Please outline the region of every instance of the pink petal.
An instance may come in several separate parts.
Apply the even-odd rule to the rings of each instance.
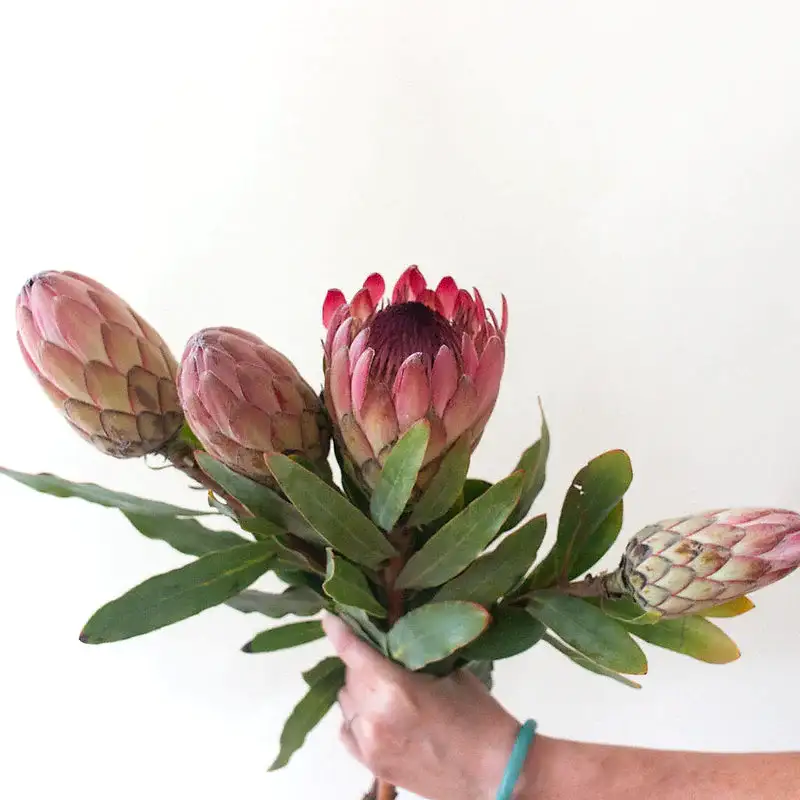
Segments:
[[[502,301],[502,315],[501,332],[504,337],[506,336],[508,327],[508,308],[507,301],[505,295],[501,295]]]
[[[255,365],[244,364],[237,367],[237,372],[241,394],[247,402],[266,414],[274,414],[280,412],[280,405],[272,384],[273,374],[265,369]]]
[[[477,415],[477,393],[472,381],[466,376],[461,376],[458,386],[445,411],[443,418],[448,441],[452,442],[464,433],[475,422]]]
[[[356,418],[374,453],[380,455],[383,450],[395,442],[399,434],[398,422],[391,396],[385,385],[380,383],[371,386],[356,413]]]
[[[401,433],[426,415],[430,407],[431,396],[424,356],[420,353],[415,353],[407,358],[400,367],[396,376],[392,392],[399,426]]]
[[[469,378],[474,379],[478,366],[478,357],[472,337],[465,333],[462,336],[462,349],[463,371]]]
[[[340,348],[333,356],[329,371],[330,395],[336,418],[340,420],[352,411],[351,384],[349,369],[349,357],[347,348]]]
[[[352,404],[356,411],[357,417],[364,402],[367,391],[369,380],[369,372],[375,353],[374,349],[368,347],[358,359],[352,371],[351,386],[351,390]]]
[[[424,289],[417,298],[417,301],[425,305],[433,311],[439,311],[439,305],[436,293],[432,290],[428,289]]]
[[[291,414],[298,415],[305,409],[305,401],[298,388],[296,381],[291,376],[277,375],[273,378],[273,388],[279,403],[282,412],[287,412]]]
[[[378,273],[373,273],[368,276],[363,285],[368,292],[373,305],[373,306],[377,306],[383,295],[385,290],[385,282],[382,276]]]
[[[403,272],[395,285],[392,296],[392,303],[412,302],[417,299],[418,295],[426,288],[426,282],[423,275],[416,266],[410,266]]]
[[[43,378],[57,387],[62,392],[75,399],[91,403],[93,402],[86,384],[86,377],[84,371],[84,366],[72,353],[49,342],[42,342],[35,356]]]
[[[340,325],[333,339],[332,346],[332,352],[335,353],[344,347],[348,346],[350,342],[350,331],[353,321],[353,317],[347,317]]]
[[[323,305],[322,317],[324,327],[327,329],[336,311],[347,302],[343,293],[337,289],[332,289],[327,292]]]
[[[354,295],[350,305],[352,316],[362,322],[366,321],[375,311],[375,305],[371,298],[370,293],[366,288],[363,288]]]
[[[351,372],[355,369],[355,364],[361,356],[365,349],[370,329],[368,328],[363,328],[356,336],[350,346],[349,353],[350,368]]]
[[[442,315],[449,320],[452,319],[453,313],[455,309],[456,299],[458,295],[458,287],[454,279],[449,276],[445,276],[439,283],[436,290],[436,294],[442,306]]]
[[[482,326],[486,323],[486,307],[478,289],[473,287],[475,297],[477,314],[478,320]]]
[[[214,421],[216,429],[222,432],[229,438],[233,437],[229,421],[236,412],[240,401],[213,373],[205,372],[200,377],[198,391],[199,398],[208,413]]]
[[[369,443],[360,427],[352,414],[347,414],[339,420],[339,429],[348,452],[355,461],[360,468],[368,461],[374,458],[374,454]]]
[[[42,342],[42,337],[37,327],[32,313],[29,308],[19,305],[17,309],[16,317],[17,321],[18,337],[22,348],[32,359],[36,357],[39,347]]]
[[[273,448],[270,417],[249,404],[243,403],[236,407],[229,420],[229,424],[233,439],[247,448],[263,452],[270,452]]]
[[[213,373],[232,393],[243,399],[237,368],[237,364],[233,357],[219,348],[210,345],[203,350],[204,371]]]
[[[98,361],[108,364],[109,362],[102,340],[102,319],[97,312],[87,306],[75,301],[68,297],[62,297],[55,298],[52,306],[51,313],[62,336],[72,352],[83,362]]]
[[[440,419],[443,415],[447,404],[456,390],[459,376],[458,368],[454,354],[447,346],[442,345],[435,358],[432,371],[431,382],[432,400],[435,413]]]
[[[330,359],[333,353],[333,341],[336,334],[343,321],[349,317],[349,306],[346,304],[339,307],[334,313],[327,330],[324,349],[327,358]]]
[[[475,305],[471,296],[464,289],[460,289],[457,296],[454,317],[458,317],[465,324],[471,318],[474,313]]]
[[[125,326],[117,323],[107,322],[102,325],[101,334],[105,351],[112,366],[122,374],[126,374],[134,367],[139,365],[141,357],[137,338],[131,330]]]
[[[477,394],[478,408],[477,415],[482,415],[491,409],[496,402],[504,369],[505,349],[501,339],[497,336],[492,336],[488,341],[482,353],[475,377],[475,387]]]

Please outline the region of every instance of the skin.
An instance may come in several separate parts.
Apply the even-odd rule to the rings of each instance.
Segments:
[[[346,667],[346,682],[339,697],[343,718],[341,737],[348,752],[378,777],[431,800],[494,800],[520,725],[470,673],[440,679],[407,672],[386,659],[355,636],[350,629],[334,616],[327,615],[323,622],[327,636]],[[514,795],[515,800],[631,800],[657,796],[659,800],[796,800],[800,795],[800,753],[754,754],[718,754],[652,750],[581,743],[536,735]]]

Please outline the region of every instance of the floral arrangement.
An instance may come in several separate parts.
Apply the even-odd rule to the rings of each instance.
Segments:
[[[624,496],[632,480],[631,460],[621,449],[601,454],[577,471],[556,518],[530,513],[545,482],[550,436],[543,411],[539,439],[522,453],[512,473],[493,484],[469,475],[470,458],[495,407],[504,367],[509,315],[504,297],[499,320],[476,289],[471,295],[447,276],[432,290],[416,266],[401,275],[387,299],[383,277],[371,274],[348,302],[341,290],[330,290],[322,305],[324,390],[318,392],[285,357],[253,334],[234,328],[208,328],[191,336],[179,364],[156,331],[109,288],[73,272],[45,272],[29,280],[17,299],[17,330],[22,356],[46,393],[76,433],[109,456],[134,459],[156,453],[208,492],[204,510],[176,506],[50,475],[0,471],[38,491],[119,509],[139,532],[194,558],[190,563],[145,581],[96,611],[79,636],[87,644],[111,643],[162,628],[221,604],[273,620],[290,616],[301,620],[268,627],[241,648],[250,655],[295,647],[324,636],[317,615],[325,609],[342,618],[364,641],[409,670],[442,676],[467,668],[491,687],[493,664],[544,643],[584,669],[632,687],[648,667],[641,641],[711,663],[727,663],[740,657],[736,644],[708,618],[737,616],[754,608],[747,595],[788,575],[800,565],[800,515],[788,510],[763,508],[718,509],[691,513],[650,525],[630,538],[617,569],[595,575],[588,573],[616,542],[623,526]],[[283,768],[334,703],[344,680],[343,664],[331,656],[302,674],[308,689],[285,724],[273,770]],[[286,585],[281,593],[267,593],[249,587],[270,571]],[[396,796],[394,787],[377,780],[367,796],[384,800]],[[549,523],[557,528],[554,546],[538,558]],[[202,524],[209,516],[229,520],[224,531]]]

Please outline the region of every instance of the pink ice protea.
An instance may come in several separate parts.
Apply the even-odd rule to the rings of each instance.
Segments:
[[[191,429],[211,455],[234,470],[262,483],[271,484],[272,479],[263,456],[276,452],[300,455],[314,462],[324,462],[330,446],[321,401],[289,360],[253,334],[229,327],[203,329],[190,338],[181,361],[178,377],[178,393]]]
[[[382,302],[385,286],[382,276],[372,273],[349,303],[339,289],[329,290],[323,306],[323,322],[328,332],[325,342],[325,400],[339,440],[357,477],[368,487],[373,487],[393,443],[415,422],[427,418],[431,427],[431,436],[417,486],[423,487],[435,472],[442,456],[459,437],[466,436],[471,450],[477,445],[495,404],[504,367],[507,306],[503,297],[501,323],[486,307],[477,288],[472,296],[448,276],[442,279],[435,290],[429,289],[421,272],[413,265],[401,275],[389,300]]]
[[[644,609],[670,617],[693,614],[764,587],[788,575],[800,565],[800,515],[787,510],[754,508],[709,511],[698,515],[666,520],[644,528],[628,544],[619,572],[621,583]]]
[[[27,282],[18,296],[16,312],[19,345],[27,364],[49,397],[79,434],[107,454],[120,458],[135,457],[158,450],[180,430],[183,419],[175,388],[176,361],[161,337],[117,295],[96,281],[73,272],[50,271],[36,275]]]

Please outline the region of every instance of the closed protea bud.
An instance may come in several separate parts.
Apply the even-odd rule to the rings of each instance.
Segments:
[[[397,439],[418,420],[428,419],[431,433],[417,486],[423,487],[435,472],[442,456],[459,437],[466,436],[471,450],[476,446],[495,404],[504,367],[507,309],[504,297],[501,323],[487,310],[477,289],[473,296],[459,287],[450,276],[442,279],[435,291],[428,288],[418,268],[412,266],[401,275],[388,302],[381,303],[385,286],[382,276],[372,273],[348,304],[341,290],[330,290],[323,305],[323,322],[327,330],[325,346],[325,400],[343,450],[356,475],[369,487],[373,487],[387,456]]]
[[[50,398],[78,433],[105,453],[120,458],[135,457],[159,450],[181,427],[183,418],[175,387],[176,361],[160,336],[117,295],[96,281],[76,273],[48,271],[37,275],[28,281],[18,296],[16,312],[19,345],[27,363]]]
[[[233,327],[207,328],[193,335],[185,349],[178,372],[178,393],[191,429],[209,453],[232,469],[262,483],[271,484],[272,480],[264,456],[277,452],[301,456],[317,464],[325,463],[329,447],[329,437],[320,400],[289,360],[254,335]]]
[[[670,617],[693,614],[764,587],[786,576],[800,566],[800,515],[790,511],[771,509],[730,509],[705,512],[699,515],[666,520],[644,528],[628,544],[619,570],[614,576],[644,609]]]

